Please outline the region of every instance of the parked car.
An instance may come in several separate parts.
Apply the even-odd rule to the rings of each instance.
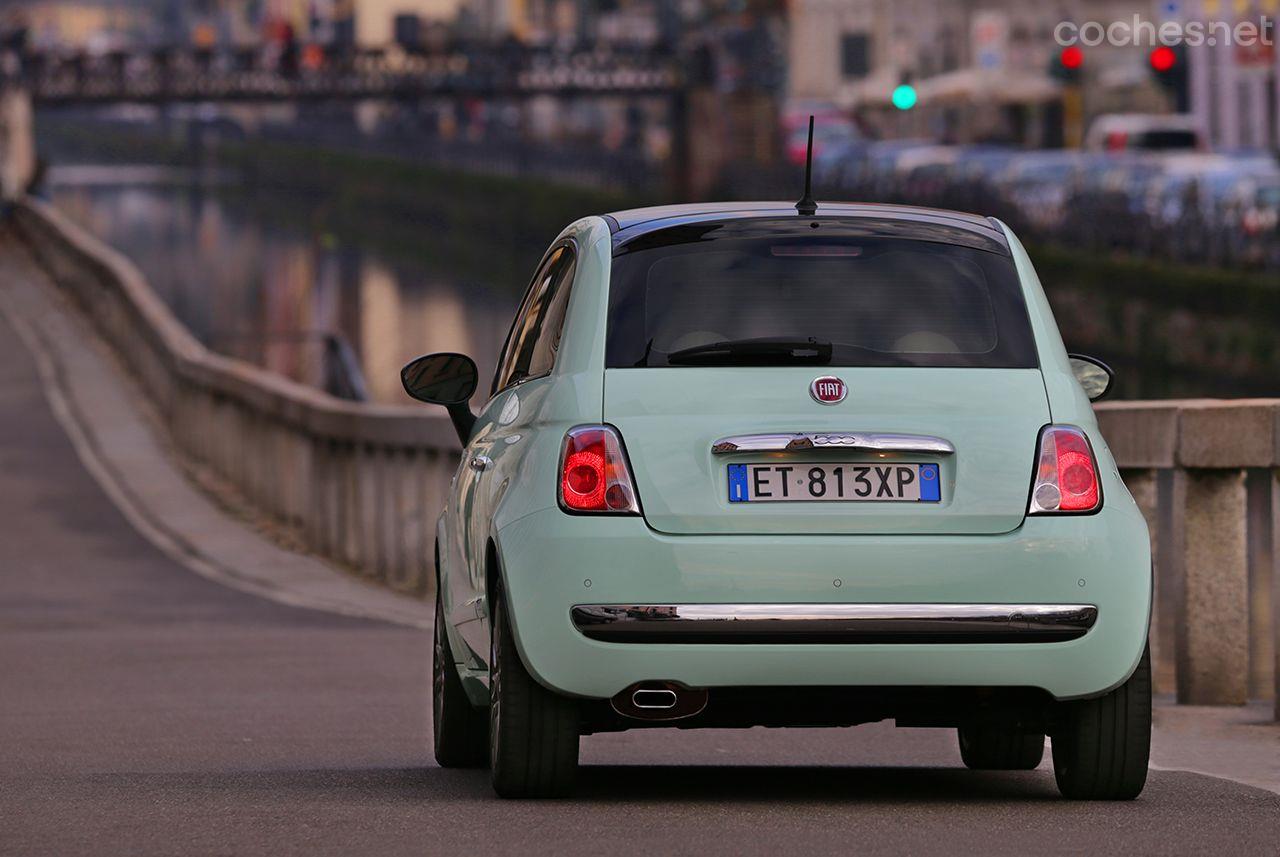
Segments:
[[[839,118],[827,118],[821,121],[816,121],[813,130],[813,154],[816,159],[827,147],[836,147],[859,141],[860,135],[855,125],[847,119]],[[805,163],[808,147],[808,124],[788,132],[786,143],[786,156],[789,162],[802,167]]]
[[[845,726],[893,718],[898,726],[955,727],[964,764],[973,769],[1021,770],[1038,766],[1049,734],[1058,788],[1072,799],[1133,799],[1146,782],[1151,713],[1148,631],[1152,581],[1147,528],[1099,432],[1089,400],[1106,392],[1111,372],[1094,359],[1068,356],[1031,262],[1010,229],[985,217],[897,206],[821,204],[813,215],[779,202],[652,207],[580,219],[562,231],[536,269],[477,414],[470,407],[480,381],[473,360],[453,353],[427,355],[406,365],[401,378],[409,395],[447,408],[464,448],[436,533],[437,584],[433,679],[434,753],[441,766],[488,766],[498,795],[555,796],[571,791],[582,734],[653,727]]]
[[[864,138],[859,137],[830,142],[820,149],[815,145],[813,160],[813,180],[815,187],[841,190],[849,186],[856,171],[864,159],[868,148],[872,144]]]
[[[903,152],[895,161],[893,167],[895,183],[900,192],[908,198],[923,200],[939,199],[946,191],[952,170],[960,157],[960,148],[955,146],[940,145],[919,147]]]
[[[1065,212],[1064,205],[1070,188],[1085,166],[1086,156],[1074,150],[1041,150],[1022,154],[1011,158],[1006,169],[997,175],[995,181],[998,191],[1019,213],[1023,220],[1038,230],[1051,230],[1059,227]]]
[[[1228,266],[1243,264],[1271,269],[1280,268],[1280,237],[1269,226],[1271,212],[1265,192],[1256,206],[1244,200],[1256,185],[1269,185],[1280,173],[1274,154],[1254,151],[1208,153],[1175,149],[1155,150],[1133,147],[1099,151],[1018,149],[995,144],[941,145],[918,139],[897,139],[869,142],[861,138],[827,146],[814,157],[814,187],[853,200],[922,205],[966,211],[980,211],[1009,223],[1024,237],[1082,248],[1116,251],[1189,263]]]
[[[1161,160],[1147,155],[1121,152],[1094,155],[1087,158],[1075,180],[1068,188],[1058,233],[1061,238],[1077,246],[1109,250],[1136,246],[1145,239],[1149,224],[1143,200],[1147,189],[1162,173]]]
[[[1160,173],[1147,185],[1148,237],[1155,253],[1177,260],[1222,262],[1228,240],[1228,230],[1234,228],[1230,220],[1230,202],[1233,189],[1252,179],[1279,175],[1269,160],[1214,155],[1184,155],[1164,159]]]
[[[889,201],[898,198],[901,191],[897,183],[896,166],[901,157],[918,149],[937,147],[926,139],[905,138],[873,142],[860,152],[858,161],[850,166],[846,173],[847,186],[856,198],[880,201]]]
[[[1248,175],[1233,185],[1224,201],[1224,229],[1229,245],[1226,261],[1232,264],[1243,264],[1251,266],[1267,265],[1276,266],[1280,263],[1280,175]]]
[[[968,146],[959,147],[959,155],[956,167],[956,176],[962,180],[990,180],[1004,169],[1010,159],[1019,153],[1019,150],[1012,147],[992,144],[977,144]]]

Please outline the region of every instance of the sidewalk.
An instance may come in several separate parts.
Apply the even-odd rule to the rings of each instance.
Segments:
[[[0,312],[36,360],[46,397],[82,462],[131,523],[152,543],[189,569],[219,582],[281,603],[422,628],[431,626],[431,604],[375,586],[333,567],[317,558],[285,549],[229,513],[191,483],[148,418],[148,405],[139,390],[79,311],[53,285],[14,235],[0,226]]]
[[[1254,701],[1243,707],[1217,706],[1177,706],[1172,695],[1157,697],[1151,761],[1151,767],[1158,770],[1179,770],[1225,778],[1280,794],[1280,723],[1274,722],[1271,701]]]

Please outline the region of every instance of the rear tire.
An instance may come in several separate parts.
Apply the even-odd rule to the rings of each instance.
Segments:
[[[545,688],[530,676],[519,655],[503,598],[494,598],[490,671],[489,755],[492,784],[496,793],[505,798],[534,798],[567,796],[571,791],[577,774],[579,744],[579,717],[576,703]]]
[[[1056,781],[1063,797],[1084,800],[1131,800],[1142,792],[1147,776],[1151,730],[1151,677],[1149,651],[1144,651],[1136,670],[1124,684],[1100,698],[1065,704],[1060,724],[1053,734],[1052,748]]]
[[[448,640],[439,587],[437,587],[433,649],[433,743],[435,759],[440,766],[446,768],[467,768],[482,767],[488,760],[487,736],[488,724],[487,711],[472,705],[462,685]]]
[[[981,724],[970,726],[962,726],[957,730],[961,755],[966,767],[973,770],[1032,770],[1040,764],[1044,752],[1045,738],[1044,733],[1029,733],[998,725]]]

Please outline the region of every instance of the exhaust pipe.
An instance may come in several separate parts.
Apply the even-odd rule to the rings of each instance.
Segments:
[[[632,693],[631,700],[634,708],[648,710],[666,710],[674,708],[677,704],[678,697],[675,691],[664,688],[639,688]]]
[[[611,705],[615,712],[627,718],[650,721],[666,721],[687,718],[701,713],[707,704],[709,696],[707,689],[690,689],[676,683],[667,681],[648,681],[635,684],[625,689],[611,699]]]

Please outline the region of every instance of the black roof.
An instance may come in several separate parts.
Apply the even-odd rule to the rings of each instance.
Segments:
[[[604,215],[614,235],[614,246],[619,247],[642,235],[669,228],[703,222],[755,218],[800,218],[793,203],[764,201],[679,204],[623,210]],[[825,217],[918,225],[913,231],[919,238],[920,227],[938,227],[936,240],[947,241],[946,234],[969,233],[1001,248],[1007,253],[1008,245],[1003,232],[992,218],[949,210],[889,204],[819,202],[816,215],[803,219],[820,221]]]

